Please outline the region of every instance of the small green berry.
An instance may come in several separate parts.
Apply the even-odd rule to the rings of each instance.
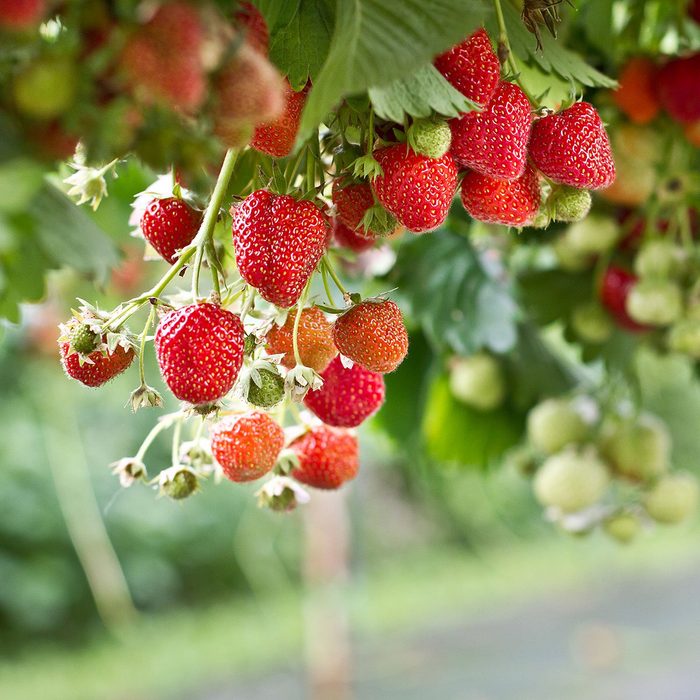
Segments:
[[[592,203],[592,199],[589,191],[566,186],[562,186],[554,190],[550,196],[547,203],[553,219],[560,222],[571,223],[582,221],[588,214]]]
[[[678,321],[670,329],[668,337],[668,347],[675,352],[683,353],[695,359],[700,359],[700,318],[690,318]]]
[[[673,282],[656,279],[642,279],[632,288],[626,301],[626,309],[630,316],[639,323],[651,325],[662,326],[668,325],[679,319],[683,310],[683,297],[680,287]]]
[[[185,467],[169,475],[170,476],[161,482],[161,489],[164,494],[174,500],[181,500],[193,494],[198,488],[198,483],[197,476],[190,470]]]
[[[648,514],[659,523],[668,524],[676,524],[686,519],[697,509],[700,492],[697,479],[694,475],[687,473],[676,473],[666,475],[659,479],[654,486],[645,496],[644,503]]]
[[[258,369],[257,371],[262,384],[259,387],[251,377],[248,389],[247,401],[252,405],[263,408],[270,408],[278,404],[284,397],[284,380],[281,375],[277,372],[266,369]]]
[[[574,331],[581,340],[593,344],[600,344],[608,340],[614,329],[614,324],[607,312],[598,303],[592,302],[576,307],[573,312],[571,319],[571,324]]]
[[[627,544],[637,536],[641,529],[641,525],[639,520],[634,514],[627,512],[620,512],[610,517],[603,522],[602,526],[605,533],[609,536],[622,544]]]
[[[588,434],[588,425],[572,403],[568,399],[552,398],[544,401],[532,408],[527,417],[527,432],[530,443],[536,450],[549,454],[557,452],[569,444],[582,442]]]

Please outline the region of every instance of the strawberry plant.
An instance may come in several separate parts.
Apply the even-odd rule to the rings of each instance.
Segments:
[[[20,303],[44,297],[46,271],[68,266],[102,286],[119,262],[117,237],[101,228],[111,196],[131,168],[142,174],[129,221],[154,277],[113,304],[80,301],[59,332],[59,356],[68,377],[95,388],[133,367],[140,374],[129,403],[134,410],[174,406],[158,419],[136,455],[114,465],[122,484],[146,483],[177,501],[195,494],[208,477],[259,482],[259,503],[287,512],[309,499],[305,487],[336,490],[359,473],[357,428],[370,418],[414,458],[478,468],[496,462],[519,466],[551,520],[570,531],[600,530],[628,542],[645,522],[679,522],[691,513],[698,497],[689,457],[698,438],[682,426],[652,368],[675,361],[687,380],[673,384],[679,401],[697,402],[696,362],[700,359],[700,186],[697,175],[700,122],[700,34],[696,3],[596,0],[574,7],[528,0],[405,0],[398,24],[395,6],[383,0],[285,2],[281,0],[69,3],[47,0],[0,8],[0,184],[0,315],[18,323]],[[172,431],[171,464],[149,464],[145,453],[160,433]],[[167,394],[145,372],[151,343]],[[183,431],[191,429],[190,449],[182,449]]]

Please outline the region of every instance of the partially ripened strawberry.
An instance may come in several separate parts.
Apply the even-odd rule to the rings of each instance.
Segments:
[[[154,342],[157,360],[164,380],[174,395],[179,399],[195,405],[215,402],[231,390],[237,378],[243,361],[244,329],[239,317],[231,312],[213,303],[193,304],[170,311],[162,319],[156,331]]]
[[[264,299],[280,307],[289,308],[297,302],[308,280],[325,251],[329,235],[328,222],[322,211],[309,200],[297,200],[288,195],[275,195],[266,190],[257,190],[233,209],[233,240],[238,270],[245,281],[257,289]]]
[[[219,70],[214,81],[213,89],[214,103],[213,110],[214,131],[221,141],[229,147],[239,147],[249,143],[256,125],[275,119],[282,114],[285,106],[285,85],[282,77],[265,55],[247,44],[243,44],[232,58]]]
[[[451,156],[447,153],[441,159],[433,159],[426,156],[417,154],[405,144],[398,144],[375,150],[374,157],[382,168],[382,173],[373,180],[372,187],[380,203],[404,226],[415,234],[435,229],[445,221],[457,186],[457,169]]]
[[[531,105],[526,95],[516,84],[502,81],[498,86],[491,101],[482,112],[470,112],[449,121],[452,134],[451,154],[460,165],[495,178],[511,180],[521,176],[525,168],[528,144],[532,123]]]
[[[355,364],[349,369],[343,365],[341,358],[337,355],[322,374],[323,384],[320,388],[307,394],[305,400],[305,405],[326,424],[339,427],[355,427],[379,410],[384,401],[385,387],[382,375]]]
[[[469,99],[481,106],[485,106],[491,99],[498,84],[500,73],[500,63],[497,56],[493,50],[489,37],[485,30],[481,28],[475,32],[467,39],[436,58],[434,64],[438,71],[459,91]]]
[[[461,184],[461,199],[465,209],[472,218],[484,222],[517,227],[525,226],[533,220],[539,210],[541,198],[539,180],[536,171],[529,164],[522,176],[512,181],[498,180],[473,171],[467,173]]]
[[[331,220],[331,226],[333,234],[333,239],[338,246],[349,249],[358,253],[368,250],[374,245],[375,241],[374,239],[361,236],[341,221],[336,216]]]
[[[228,416],[212,427],[210,434],[212,455],[230,480],[236,482],[244,482],[259,479],[273,468],[284,445],[284,430],[267,414],[257,410],[240,416]]]
[[[134,349],[129,346],[117,345],[113,351],[107,350],[107,336],[99,337],[87,326],[74,319],[63,328],[67,338],[59,342],[61,360],[66,374],[76,380],[89,387],[99,387],[128,368],[135,356]]]
[[[45,13],[46,9],[46,0],[3,0],[0,4],[0,28],[16,31],[19,31],[31,28],[39,24]]]
[[[337,355],[338,351],[333,341],[333,326],[326,318],[322,310],[314,306],[302,310],[298,327],[297,342],[300,356],[304,365],[320,372],[326,369],[331,360]],[[273,325],[265,337],[267,354],[283,354],[281,364],[290,369],[295,367],[296,363],[293,350],[293,329],[297,310],[292,309],[287,316],[285,323],[281,326]]]
[[[670,116],[677,121],[686,124],[690,124],[700,119],[700,52],[685,57],[673,59],[659,70],[657,81],[658,95],[663,106]]]
[[[175,262],[177,252],[188,245],[194,238],[201,222],[201,214],[182,199],[177,197],[168,198],[154,198],[149,204],[141,218],[140,229],[148,243],[171,265]]]
[[[374,372],[385,373],[394,371],[404,359],[408,351],[408,336],[400,309],[392,300],[369,300],[353,306],[337,319],[333,327],[333,338],[339,351],[354,362]]]
[[[637,277],[623,269],[615,266],[609,266],[605,272],[600,289],[600,298],[602,303],[620,327],[632,332],[642,332],[648,330],[648,327],[638,323],[631,318],[627,311],[627,299],[632,289],[638,281]]]
[[[240,3],[239,7],[234,16],[236,22],[239,28],[245,32],[245,38],[247,43],[252,47],[267,56],[269,45],[269,30],[265,19],[259,9],[250,2],[245,1]]]
[[[175,1],[161,5],[148,23],[139,28],[128,38],[120,58],[121,69],[127,81],[140,99],[146,102],[161,101],[185,111],[194,111],[202,102],[206,93],[206,81],[201,53],[204,37],[204,30],[197,10],[191,3]]]
[[[262,123],[256,126],[250,145],[253,149],[269,155],[275,158],[283,158],[290,154],[293,148],[297,135],[302,112],[308,91],[308,86],[298,92],[292,89],[289,82],[285,80],[284,91],[284,108],[281,115],[271,121]]]
[[[530,147],[530,156],[539,170],[546,176],[555,182],[583,189],[599,189],[609,186],[615,180],[615,168],[610,144],[606,130],[596,109],[588,103],[580,102],[561,112],[549,115],[537,120],[533,126]]]
[[[612,93],[612,99],[624,114],[633,122],[640,124],[645,124],[653,120],[658,114],[661,108],[656,88],[657,68],[653,61],[643,56],[639,56],[629,59],[620,72],[618,88]]]
[[[349,431],[320,426],[306,432],[289,446],[299,459],[299,466],[292,471],[291,476],[297,480],[312,487],[320,489],[336,489],[356,476],[359,467],[358,460],[358,446],[356,437]]]

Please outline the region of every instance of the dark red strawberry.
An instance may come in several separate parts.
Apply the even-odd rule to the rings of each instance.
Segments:
[[[458,164],[494,178],[508,180],[517,179],[524,172],[532,122],[531,105],[526,95],[516,84],[502,81],[498,86],[490,103],[480,112],[470,112],[449,122],[452,133],[451,153]]]
[[[690,4],[688,8],[688,14],[695,22],[700,23],[700,0],[691,0]]]
[[[2,0],[0,3],[0,28],[17,31],[28,29],[37,26],[44,16],[46,11],[46,4],[45,0]]]
[[[500,63],[497,56],[493,50],[489,37],[485,30],[481,28],[474,33],[467,39],[436,58],[434,64],[438,71],[459,91],[469,99],[482,107],[489,103],[498,85],[500,74]]]
[[[332,220],[332,224],[333,237],[337,245],[354,251],[359,253],[369,249],[374,245],[375,240],[371,238],[367,238],[359,235],[336,217]]]
[[[600,298],[602,303],[613,317],[619,326],[631,332],[642,332],[650,329],[634,321],[629,315],[626,308],[627,297],[638,280],[635,275],[615,266],[611,266],[605,271],[600,289]]]
[[[293,306],[299,298],[305,285],[325,251],[329,234],[327,219],[315,204],[306,200],[299,201],[288,195],[274,195],[266,190],[257,190],[233,209],[233,239],[237,266],[243,279],[258,290],[264,299],[278,306],[286,308]]]
[[[580,102],[561,112],[544,117],[536,121],[533,126],[530,147],[530,156],[539,170],[553,181],[581,189],[599,189],[609,186],[615,180],[615,169],[609,140],[604,126],[596,109],[588,103]]]
[[[174,395],[179,399],[195,405],[215,402],[231,390],[238,376],[243,361],[244,335],[243,325],[237,315],[213,303],[193,304],[170,311],[163,317],[156,331],[154,342],[157,360],[164,380]]]
[[[659,70],[657,80],[658,95],[663,106],[670,116],[677,121],[685,124],[689,124],[700,120],[700,52],[680,58],[673,59]]]
[[[250,144],[252,148],[275,158],[282,158],[288,156],[292,151],[298,131],[299,125],[309,86],[298,92],[294,91],[285,79],[285,105],[282,114],[274,120],[258,125],[255,129]]]
[[[201,214],[186,203],[183,199],[176,197],[168,198],[155,198],[149,204],[140,221],[140,229],[148,243],[169,263],[174,264],[176,252],[187,246],[194,238],[201,222]]]
[[[539,210],[541,198],[538,176],[533,167],[529,164],[522,176],[514,181],[498,180],[473,171],[468,172],[462,181],[461,190],[461,199],[465,209],[472,218],[484,222],[519,227],[527,225],[535,216]]]
[[[405,144],[398,144],[375,150],[374,157],[382,168],[383,172],[373,180],[372,187],[380,203],[404,226],[415,234],[435,229],[445,221],[457,187],[457,169],[451,156],[447,153],[441,159],[434,159],[416,153]]]
[[[336,356],[321,375],[323,379],[323,384],[320,389],[308,393],[305,399],[305,405],[326,424],[339,427],[355,427],[379,410],[384,401],[385,387],[382,375],[355,364],[349,369],[343,365],[340,356]]]
[[[349,431],[320,426],[309,431],[294,441],[290,447],[299,459],[299,466],[291,471],[292,478],[317,489],[337,489],[345,482],[354,478],[359,470],[357,438]]]
[[[210,432],[212,454],[230,481],[243,482],[259,479],[274,467],[284,444],[284,430],[267,414],[257,410],[240,416],[229,416],[213,426]]]
[[[60,343],[60,350],[61,360],[66,374],[76,380],[89,387],[99,387],[128,368],[135,356],[134,349],[130,347],[126,348],[119,344],[112,353],[106,348],[107,339],[104,335],[101,340],[102,348],[88,352],[80,353],[75,349],[70,341],[64,341]]]
[[[265,19],[259,10],[250,2],[240,2],[239,7],[234,16],[237,24],[245,33],[245,37],[248,44],[252,47],[265,55],[268,55],[269,45],[269,30]]]

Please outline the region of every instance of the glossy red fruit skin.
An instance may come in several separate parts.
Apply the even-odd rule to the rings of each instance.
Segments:
[[[46,9],[46,4],[45,0],[3,0],[0,4],[0,28],[15,31],[20,31],[31,28],[39,24],[45,13]]]
[[[333,239],[338,246],[360,253],[370,249],[375,244],[375,240],[373,239],[360,236],[337,218],[334,218],[331,223],[333,234]]]
[[[325,251],[329,235],[329,229],[326,217],[314,203],[306,200],[299,201],[288,195],[275,195],[266,190],[257,190],[233,209],[233,239],[237,266],[241,275],[246,282],[256,288],[265,300],[283,308],[289,308],[297,302],[305,285]]]
[[[489,37],[485,30],[481,28],[475,32],[467,39],[437,57],[434,62],[435,67],[446,79],[455,88],[469,99],[482,107],[489,103],[498,85],[500,74],[500,63],[497,56],[493,50]]]
[[[308,92],[309,86],[298,92],[294,91],[287,80],[285,80],[284,89],[284,109],[281,115],[272,121],[257,125],[254,131],[250,146],[254,149],[275,158],[283,158],[291,154],[297,135],[301,116]]]
[[[71,351],[69,342],[62,342],[60,346],[60,354],[63,367],[67,375],[89,387],[99,387],[127,369],[135,357],[134,349],[125,350],[122,346],[117,346],[113,353],[104,354],[99,351],[92,352],[87,357],[93,362],[80,364],[79,354]],[[106,336],[101,340],[106,343]]]
[[[383,173],[373,180],[372,187],[379,201],[401,224],[414,233],[420,233],[432,230],[440,226],[446,220],[457,185],[457,169],[451,156],[447,153],[441,159],[434,159],[416,153],[405,144],[397,144],[374,151],[374,157],[382,167]]]
[[[452,134],[451,154],[459,165],[498,179],[511,180],[521,177],[525,167],[532,123],[531,105],[526,95],[516,84],[501,81],[489,103],[482,112],[470,112],[449,122]]]
[[[530,144],[530,156],[540,171],[555,182],[582,189],[600,189],[611,185],[615,178],[615,168],[608,135],[596,109],[588,103],[580,102],[561,112],[544,117],[536,121],[533,126]]]
[[[465,209],[472,218],[483,222],[518,227],[524,226],[531,222],[539,210],[541,197],[538,174],[529,164],[522,176],[514,181],[497,180],[473,171],[467,173],[461,184],[461,199]]]
[[[637,277],[623,269],[615,266],[610,266],[605,272],[600,289],[600,300],[619,326],[628,331],[636,333],[647,331],[649,327],[639,324],[630,317],[626,309],[626,300],[631,290],[638,281]]]
[[[381,408],[385,398],[385,388],[383,375],[366,369],[357,364],[348,369],[343,366],[340,356],[336,356],[321,375],[324,381],[322,387],[307,394],[305,400],[305,406],[327,425],[349,428],[358,426]]]
[[[319,426],[309,431],[293,442],[290,446],[299,459],[299,467],[292,470],[291,476],[300,482],[317,489],[332,490],[337,489],[345,482],[355,478],[359,468],[357,439],[352,433],[324,426]]]
[[[170,311],[162,319],[156,331],[154,342],[157,360],[164,380],[176,398],[194,405],[214,402],[226,395],[233,387],[243,362],[244,328],[238,316],[213,303],[193,304]]]
[[[228,478],[235,482],[246,482],[261,478],[275,466],[285,440],[283,429],[267,414],[257,410],[241,416],[229,416],[213,426],[210,432],[211,448],[212,454]]]
[[[691,55],[671,60],[658,71],[657,86],[659,98],[664,108],[673,119],[684,124],[689,124],[700,120],[700,52]]]
[[[245,1],[240,3],[239,7],[234,16],[238,26],[246,32],[245,38],[249,45],[265,55],[267,55],[269,50],[269,29],[265,19],[261,12],[250,2]]]
[[[172,264],[176,261],[175,253],[186,246],[194,239],[201,222],[201,214],[180,198],[173,197],[164,199],[156,198],[150,202],[140,221],[140,228],[145,238],[149,243],[168,263]]]
[[[336,217],[358,236],[372,240],[377,237],[372,231],[367,231],[361,224],[366,211],[374,205],[374,199],[370,185],[366,183],[358,183],[343,185],[337,179],[333,184],[332,191],[332,200],[336,210]]]
[[[337,318],[333,328],[333,337],[336,346],[341,353],[366,369],[383,374],[392,372],[400,365],[408,352],[409,339],[400,309],[393,301],[385,300],[380,302],[366,301],[354,306]]]

